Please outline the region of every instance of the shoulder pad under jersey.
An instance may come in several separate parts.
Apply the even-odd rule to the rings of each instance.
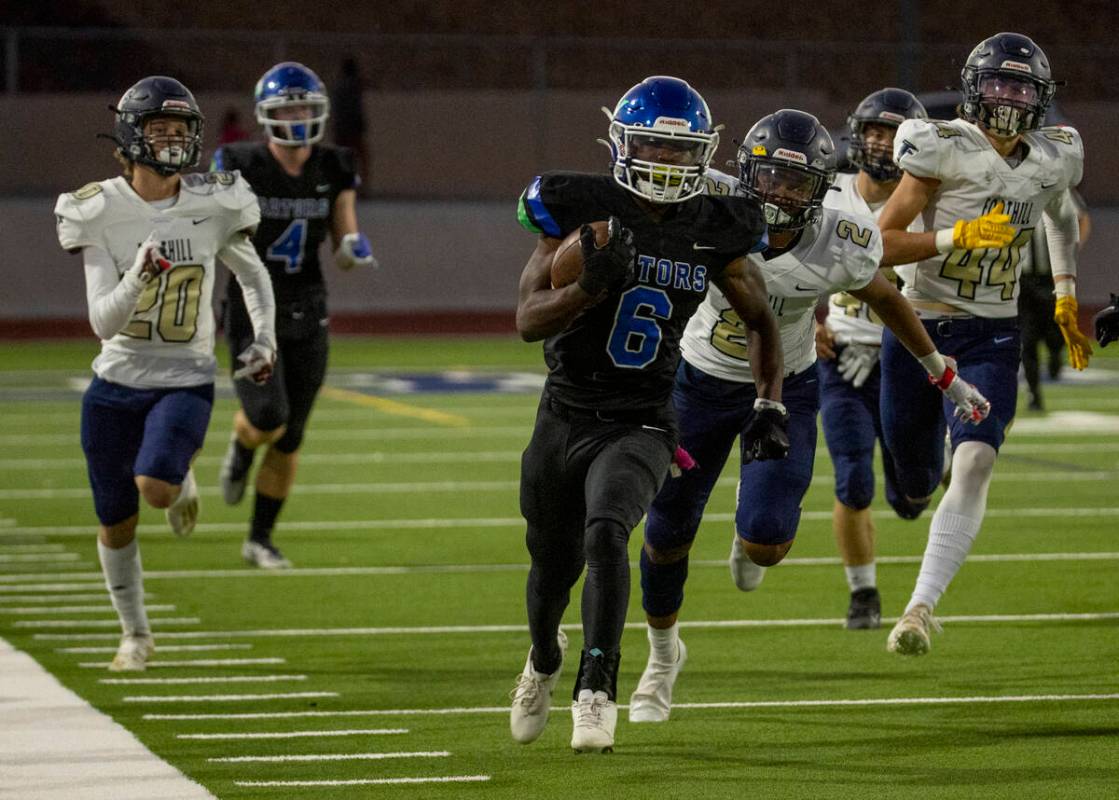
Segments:
[[[617,191],[622,191],[609,175],[571,172],[549,172],[536,177],[523,192],[518,203],[518,222],[529,231],[560,239],[583,224],[606,219],[610,216],[610,200],[617,197]]]

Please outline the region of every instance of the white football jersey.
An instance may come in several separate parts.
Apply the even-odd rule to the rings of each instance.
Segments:
[[[881,320],[866,303],[846,292],[833,293],[829,299],[829,312],[826,324],[838,343],[880,344],[883,327]],[[824,206],[848,213],[872,217],[876,222],[886,201],[870,206],[857,189],[857,174],[842,173],[837,176],[833,189],[825,195]],[[897,278],[892,268],[882,268],[881,273],[890,281],[896,283]],[[921,221],[919,217],[908,227],[910,231],[921,232]]]
[[[237,173],[183,174],[177,200],[169,207],[161,210],[142,200],[123,177],[88,184],[77,191],[60,195],[55,208],[59,241],[63,248],[72,252],[91,245],[109,252],[120,276],[132,267],[139,246],[154,230],[172,267],[144,288],[130,322],[115,335],[102,341],[101,351],[93,363],[94,373],[105,380],[139,388],[200,385],[213,382],[216,371],[212,298],[215,274],[215,255],[242,230],[255,228],[261,219],[257,199],[246,181]]]
[[[814,311],[820,295],[863,288],[874,278],[883,251],[879,231],[871,217],[825,208],[816,223],[804,231],[800,241],[790,250],[767,261],[760,252],[748,256],[765,278],[769,299],[780,330],[786,374],[799,373],[816,361]],[[681,341],[682,355],[689,363],[707,373],[726,380],[741,382],[753,382],[747,347],[747,329],[720,290],[712,284],[704,301],[689,322]],[[733,186],[736,179],[709,170],[709,192],[716,186]]]
[[[912,299],[948,303],[976,316],[995,318],[1015,316],[1017,312],[1018,279],[1025,259],[1030,259],[1030,242],[1035,230],[1041,226],[1043,213],[1048,204],[1082,179],[1083,147],[1078,131],[1069,127],[1048,127],[1026,133],[1022,138],[1028,149],[1025,158],[1014,168],[1001,157],[974,124],[960,119],[949,121],[907,120],[901,124],[894,143],[896,163],[911,175],[936,179],[941,182],[921,215],[925,231],[952,228],[957,220],[979,217],[1001,202],[1019,234],[1008,247],[996,250],[958,251],[895,268],[905,284],[904,293]]]

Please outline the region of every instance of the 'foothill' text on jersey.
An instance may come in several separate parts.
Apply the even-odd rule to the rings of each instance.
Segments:
[[[544,347],[548,369],[547,390],[565,405],[598,410],[627,410],[663,407],[669,400],[679,356],[679,341],[685,325],[707,293],[713,279],[720,277],[727,265],[748,253],[762,238],[765,228],[759,205],[745,198],[700,196],[668,206],[663,217],[657,219],[609,175],[556,172],[537,176],[521,197],[517,216],[528,230],[561,240],[585,224],[615,216],[633,232],[637,255],[635,280],[583,311],[565,330],[546,339]]]

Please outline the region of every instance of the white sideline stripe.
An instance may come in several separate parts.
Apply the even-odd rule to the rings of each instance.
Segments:
[[[146,665],[147,669],[160,668],[228,667],[233,666],[268,665],[277,665],[286,663],[286,659],[281,657],[266,657],[264,658],[227,659],[168,660],[170,661],[149,660]],[[104,669],[108,667],[110,662],[79,662],[79,668]],[[161,653],[171,648],[160,647],[159,652]],[[88,648],[109,651],[111,648]]]
[[[442,451],[426,451],[399,453],[380,451],[358,453],[314,454],[301,454],[299,460],[301,465],[328,465],[383,464],[387,465],[408,464],[505,463],[519,463],[522,453],[519,449],[498,451],[476,451],[461,453],[450,453]],[[0,469],[24,470],[37,469],[80,469],[86,466],[84,458],[61,458],[0,459]],[[199,467],[220,466],[224,456],[200,456],[194,463]]]
[[[491,625],[368,627],[245,630],[237,631],[187,631],[159,633],[159,638],[286,637],[300,638],[309,637],[409,635],[430,635],[527,632],[527,625],[523,624]],[[1119,611],[1113,612],[959,615],[937,617],[942,622],[950,623],[1029,622],[1069,622],[1119,619]],[[794,618],[790,619],[757,619],[682,621],[678,623],[681,628],[705,629],[832,626],[846,624],[843,618]],[[35,634],[33,639],[44,640],[107,638],[118,634]],[[629,622],[624,625],[627,630],[646,630],[646,622]],[[562,624],[563,630],[582,631],[581,623]],[[897,618],[882,617],[882,623],[895,622]]]
[[[529,564],[509,563],[505,564],[462,564],[395,566],[298,568],[287,570],[235,569],[215,570],[169,570],[144,572],[145,579],[245,578],[249,577],[278,578],[361,576],[370,575],[455,574],[471,573],[526,572]],[[1119,560],[1119,552],[1084,552],[1080,553],[1041,553],[973,554],[968,557],[971,563]],[[839,557],[794,557],[783,560],[778,566],[828,566],[841,564]],[[921,562],[922,556],[881,556],[876,559],[877,564],[912,564]],[[691,562],[691,566],[726,568],[726,560],[697,559]]]
[[[14,628],[50,628],[73,627],[117,627],[121,624],[116,618],[108,620],[19,620],[12,623]],[[196,617],[181,617],[179,618],[150,618],[150,622],[155,626],[172,625],[191,625],[200,624],[201,619]]]
[[[96,582],[88,583],[52,583],[9,585],[0,585],[0,593],[11,592],[39,591],[44,592],[57,592],[60,599],[66,599],[68,592],[77,591],[94,591],[99,590],[105,593],[106,589],[104,579]],[[69,578],[74,576],[65,576]]]
[[[206,758],[209,763],[268,763],[373,760],[402,759],[411,758],[437,758],[448,757],[452,754],[448,751],[417,751],[413,752],[395,752],[340,754],[304,754],[216,757]]]
[[[906,697],[850,699],[817,699],[762,701],[733,701],[702,703],[673,703],[673,708],[702,710],[719,709],[828,707],[913,705],[986,704],[1048,702],[1086,702],[1119,700],[1119,693],[1095,694],[1055,694],[998,696]],[[485,714],[509,714],[509,705],[497,706],[327,711],[277,712],[260,712],[240,714],[144,714],[142,719],[152,721],[183,721],[273,719],[285,718],[371,716],[439,716]],[[552,712],[561,712],[570,706],[553,706]],[[628,704],[619,704],[618,708],[628,708]]]
[[[20,595],[14,594],[0,595],[0,604],[9,603],[51,603],[81,601],[104,601],[109,599],[110,595],[106,592],[92,594],[28,594]],[[150,599],[152,595],[145,593],[145,600]]]
[[[49,614],[72,613],[112,613],[114,609],[111,604],[101,604],[97,605],[66,606],[48,607],[16,607],[12,608],[0,607],[0,614]],[[172,611],[176,609],[176,605],[147,605],[145,609],[149,612],[160,611]]]
[[[8,553],[12,552],[21,553],[42,553],[61,552],[65,550],[65,545],[60,543],[46,544],[27,544],[0,542],[0,552]]]
[[[124,696],[123,701],[127,703],[167,703],[190,702],[226,702],[295,699],[303,699],[337,697],[341,695],[337,692],[325,691],[308,692],[247,694],[202,695],[159,696]]]
[[[482,492],[511,492],[519,488],[519,480],[463,481],[364,482],[356,483],[299,483],[292,488],[293,493],[308,495],[416,494]],[[1092,482],[1113,481],[1119,478],[1119,472],[1112,470],[1095,471],[1074,471],[996,472],[993,476],[994,481],[1051,483],[1056,482]],[[34,488],[0,490],[0,500],[43,499],[86,499],[90,495],[87,488],[32,489]],[[75,560],[81,557],[76,553],[61,553],[38,556],[0,556],[0,561],[26,561]],[[811,481],[812,486],[834,485],[834,474],[815,474]],[[733,487],[738,484],[738,477],[721,477],[716,483],[717,488]],[[199,487],[200,495],[207,497],[221,495],[219,487]]]
[[[67,800],[80,797],[84,800],[216,800],[214,796],[142,745],[129,731],[67,689],[28,656],[0,639],[0,707],[4,708],[0,736],[0,791],[5,797],[44,800]]]
[[[265,675],[255,676],[251,675],[229,676],[204,676],[173,678],[99,678],[98,683],[105,685],[192,685],[246,683],[260,683],[302,681],[308,679],[306,674],[289,674],[287,675]]]
[[[46,552],[42,553],[24,553],[12,554],[0,553],[0,564],[15,563],[49,562],[53,562],[57,561],[62,562],[77,561],[81,559],[81,554],[72,552]]]
[[[489,781],[492,777],[488,775],[459,775],[457,776],[381,778],[377,779],[346,779],[324,780],[288,781],[234,781],[235,785],[241,787],[272,787],[281,788],[285,787],[296,788],[303,787],[307,788],[353,786],[413,784],[481,782]]]
[[[520,517],[454,517],[448,518],[389,519],[383,520],[325,520],[284,522],[284,532],[311,531],[320,532],[336,530],[383,530],[524,527],[524,519]],[[987,508],[985,518],[1048,518],[1079,517],[1091,518],[1119,516],[1119,506],[1105,507],[1043,507],[1021,508]],[[39,534],[57,536],[90,536],[89,526],[41,526],[43,527],[0,528],[0,539],[9,534]],[[244,536],[244,523],[201,523],[196,526],[195,532],[217,533],[228,532]],[[806,511],[801,514],[801,520],[831,521],[833,512],[829,511]],[[733,512],[704,514],[703,521],[710,523],[732,522],[735,516]],[[166,525],[139,525],[139,533],[166,532]],[[896,518],[893,512],[885,509],[875,509],[873,517],[884,520]],[[19,576],[0,576],[0,580],[26,580],[43,578],[30,574]],[[75,575],[49,576],[62,580],[74,579]],[[276,573],[291,573],[287,569]],[[151,574],[145,571],[145,577]]]
[[[265,732],[247,733],[219,733],[177,734],[176,739],[195,740],[252,740],[300,738],[341,737],[360,735],[393,735],[406,734],[410,732],[408,728],[386,728],[381,729],[322,730],[308,731]]]
[[[159,644],[158,653],[175,652],[190,652],[228,650],[249,650],[254,646],[250,643],[214,643],[210,644],[180,645],[167,645]],[[55,652],[65,654],[94,654],[109,653],[116,654],[118,646],[83,646],[81,647],[72,647],[56,648]],[[148,666],[155,666],[159,662],[151,662]]]
[[[396,440],[437,439],[441,440],[509,437],[528,440],[532,432],[530,420],[522,424],[510,426],[483,426],[471,425],[460,427],[439,427],[437,436],[430,427],[424,426],[389,428],[317,429],[308,437],[315,441]],[[76,443],[77,437],[72,433],[46,433],[42,434],[14,434],[0,435],[0,447],[24,447],[42,445],[63,445]],[[1094,430],[1092,435],[1099,435]]]

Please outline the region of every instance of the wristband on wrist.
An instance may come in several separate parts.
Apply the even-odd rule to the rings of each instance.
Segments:
[[[924,356],[918,357],[919,361],[929,374],[934,381],[939,379],[948,368],[948,366],[942,354],[935,350]]]
[[[1072,278],[1066,278],[1055,281],[1053,294],[1058,297],[1071,296],[1075,296],[1076,292],[1076,281]]]
[[[935,237],[935,244],[937,252],[941,254],[949,254],[955,249],[954,242],[954,228],[946,228],[936,231]]]
[[[756,398],[753,405],[754,411],[759,412],[767,410],[775,410],[783,414],[786,413],[786,408],[781,402],[764,398]]]

